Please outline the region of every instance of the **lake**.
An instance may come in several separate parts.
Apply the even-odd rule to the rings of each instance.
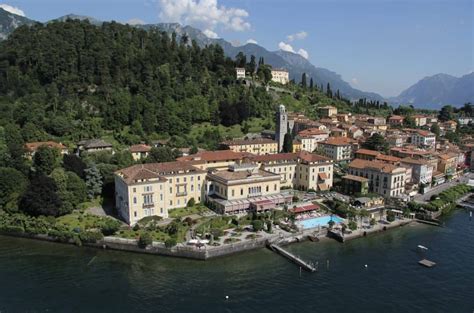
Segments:
[[[254,312],[439,312],[474,312],[474,221],[470,221],[468,213],[460,210],[445,219],[446,224],[444,228],[415,224],[342,244],[332,240],[326,240],[318,243],[308,242],[292,245],[287,248],[304,259],[319,263],[319,271],[315,273],[300,272],[296,265],[266,249],[262,249],[210,261],[198,261],[78,247],[24,239],[0,236],[0,312]],[[420,266],[417,262],[425,256],[438,264],[430,269]],[[416,251],[419,244],[430,248],[427,252]]]

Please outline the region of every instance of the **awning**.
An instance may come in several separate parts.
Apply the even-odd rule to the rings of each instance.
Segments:
[[[318,175],[320,179],[324,180],[328,179],[328,175],[325,173],[319,173]]]
[[[403,211],[394,209],[390,210],[395,213],[403,214]]]
[[[329,189],[327,185],[325,184],[318,184],[318,186],[321,191],[325,191]]]

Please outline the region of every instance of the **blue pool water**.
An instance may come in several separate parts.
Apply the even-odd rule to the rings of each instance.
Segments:
[[[328,222],[332,219],[335,223],[339,223],[343,222],[343,219],[337,216],[323,216],[321,217],[311,218],[299,221],[297,223],[303,227],[303,229],[315,228],[319,226],[323,227],[324,226],[328,227]]]

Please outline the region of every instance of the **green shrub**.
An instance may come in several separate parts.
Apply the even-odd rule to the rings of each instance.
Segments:
[[[393,212],[389,211],[387,214],[387,221],[392,222],[395,220],[395,214]]]
[[[146,232],[143,232],[142,234],[141,232],[138,242],[139,247],[144,248],[145,248],[153,243],[153,239],[150,233]]]
[[[165,246],[168,248],[174,247],[177,243],[176,239],[174,238],[169,238],[165,240]]]
[[[58,229],[52,229],[48,232],[48,236],[52,237],[61,242],[69,242],[72,238],[73,240],[74,235],[71,231]]]
[[[192,196],[192,199],[191,197],[187,203],[187,207],[193,207],[195,204],[195,200]]]
[[[102,240],[104,236],[103,236],[102,232],[94,231],[87,231],[79,234],[79,237],[82,242],[87,243],[95,243],[98,241]]]
[[[353,231],[357,229],[357,223],[354,221],[349,221],[348,225],[349,229],[353,230]]]
[[[121,225],[121,223],[117,220],[110,218],[105,218],[100,224],[100,229],[103,235],[105,236],[109,236],[115,234],[119,229]]]
[[[263,228],[263,221],[259,220],[253,220],[252,222],[252,226],[255,232],[261,231]]]
[[[0,227],[0,231],[2,231],[8,233],[24,233],[25,231],[23,227],[22,226],[14,225],[3,225]]]

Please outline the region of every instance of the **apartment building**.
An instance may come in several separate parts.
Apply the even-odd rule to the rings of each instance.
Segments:
[[[285,153],[263,156],[256,156],[250,159],[253,163],[259,164],[262,169],[280,175],[280,183],[282,187],[304,190],[310,189],[315,190],[322,191],[330,189],[333,185],[333,162],[329,158],[305,151],[297,153]]]
[[[138,145],[134,145],[130,146],[129,150],[132,155],[133,159],[136,161],[144,159],[148,156],[151,150],[151,146],[144,144],[136,144]]]
[[[372,161],[356,159],[349,164],[348,169],[349,174],[357,176],[368,178],[368,188],[369,192],[377,193],[384,197],[395,197],[403,194],[405,190],[406,169],[402,167],[398,167],[394,165],[374,160]]]
[[[141,219],[148,216],[160,216],[164,218],[168,217],[168,210],[173,208],[184,207],[192,197],[197,202],[201,201],[203,194],[203,188],[205,184],[206,171],[200,169],[186,162],[166,162],[164,163],[154,163],[134,165],[130,167],[115,172],[115,201],[116,207],[120,215],[128,224],[132,225]]]
[[[431,184],[433,173],[433,167],[429,164],[427,160],[419,159],[405,158],[400,160],[400,165],[407,168],[411,168],[412,172],[411,177],[411,182],[415,184]]]
[[[436,136],[435,134],[428,131],[418,129],[418,130],[413,131],[411,135],[411,143],[416,146],[419,146],[425,148],[431,148],[435,147],[436,143]]]
[[[239,79],[245,79],[246,75],[246,73],[245,68],[235,68],[236,74],[236,78]]]
[[[391,126],[402,126],[405,118],[402,116],[397,115],[393,115],[388,118],[388,124]]]
[[[274,140],[265,138],[257,138],[259,139],[239,140],[235,140],[225,141],[221,143],[221,148],[230,150],[236,152],[245,152],[255,154],[257,155],[272,154],[278,153],[278,142]]]
[[[336,116],[337,114],[337,108],[333,106],[326,106],[318,108],[318,110],[320,113],[322,117],[329,117]]]
[[[358,144],[355,140],[345,137],[330,137],[325,141],[318,144],[323,150],[325,155],[335,161],[347,161],[352,159],[354,151],[358,148]]]
[[[279,83],[284,84],[284,85],[289,83],[289,72],[285,69],[280,69],[276,68],[271,70],[272,77],[272,81],[275,82]]]

